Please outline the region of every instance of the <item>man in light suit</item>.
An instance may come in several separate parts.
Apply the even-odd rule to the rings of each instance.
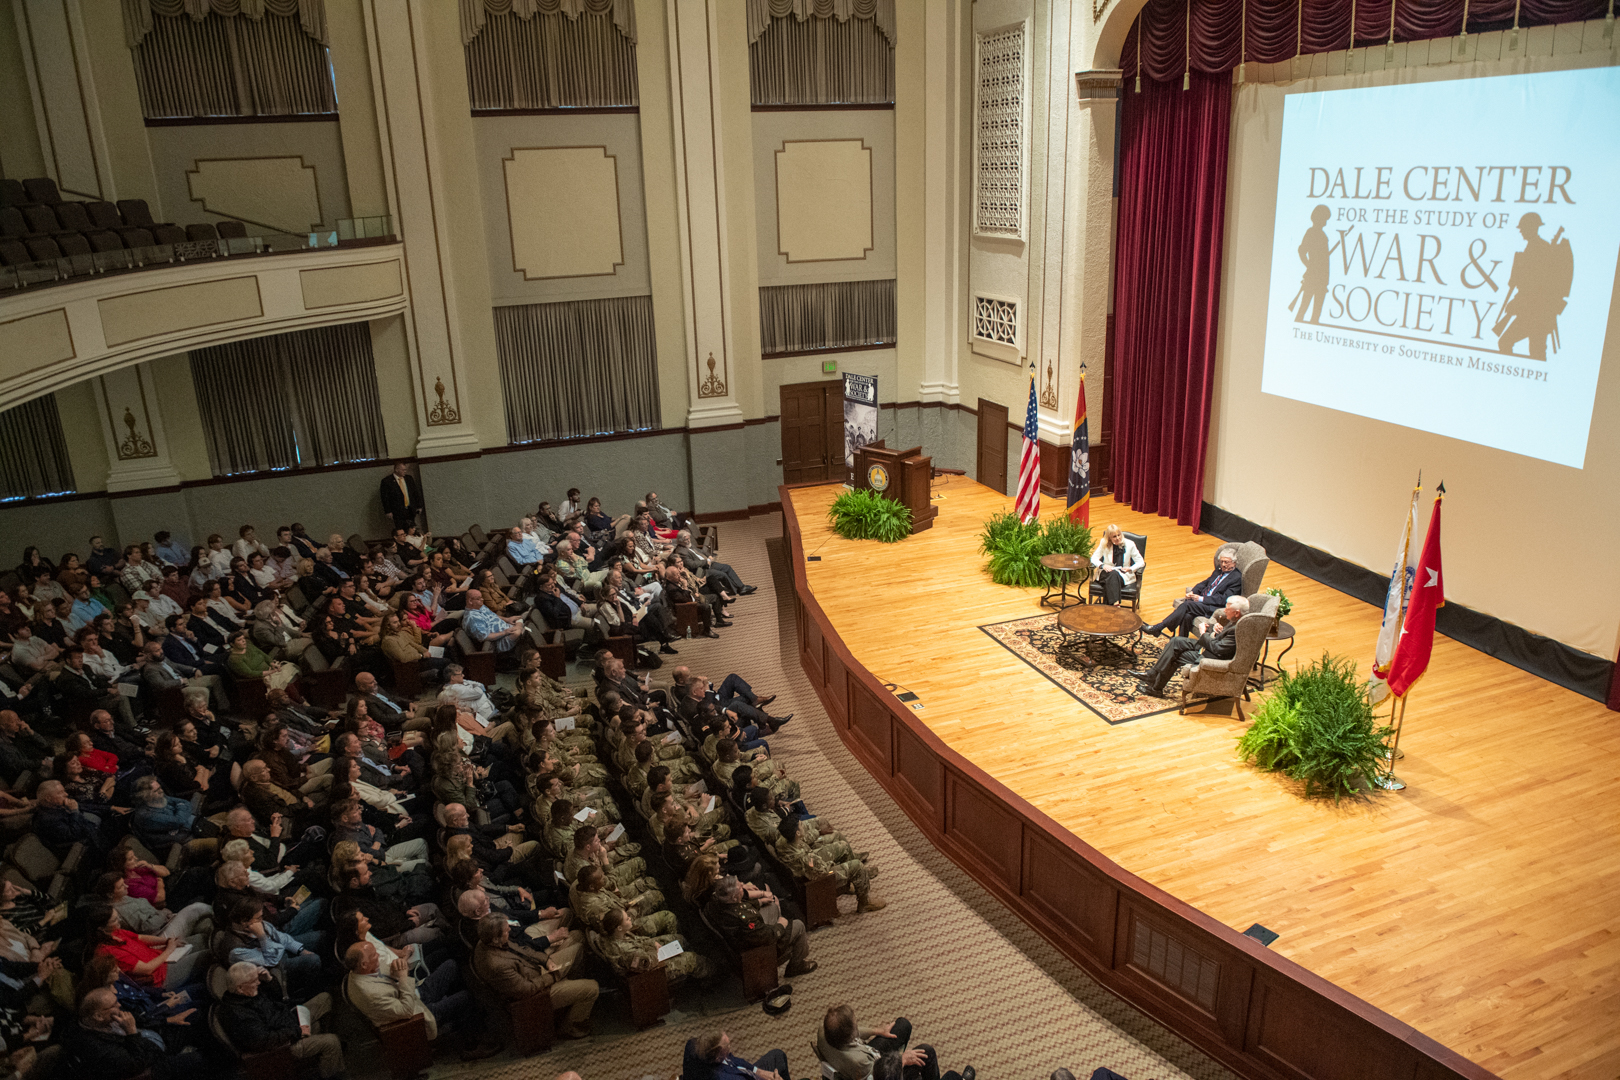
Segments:
[[[1217,559],[1218,569],[1203,581],[1187,589],[1184,597],[1163,620],[1144,628],[1143,633],[1161,637],[1165,629],[1172,628],[1177,636],[1193,632],[1193,619],[1211,615],[1225,606],[1227,599],[1240,593],[1242,588],[1242,575],[1236,567],[1236,548],[1228,546],[1220,549]]]
[[[368,942],[360,942],[347,949],[343,960],[349,972],[346,986],[349,1000],[373,1025],[380,1026],[416,1015],[423,1015],[429,1040],[437,1039],[439,1023],[465,1030],[476,1021],[477,1006],[471,995],[461,984],[459,969],[453,959],[442,962],[418,985],[410,974],[405,957],[396,957],[386,971],[382,969],[376,948]],[[461,1059],[472,1060],[492,1055],[500,1047],[479,1048],[469,1043]]]
[[[207,688],[214,709],[225,711],[230,707],[220,676],[212,674],[202,674],[198,668],[169,658],[165,654],[165,647],[163,641],[153,640],[144,645],[146,663],[142,666],[141,676],[146,685],[154,690],[175,690],[191,685]]]
[[[410,475],[404,462],[395,462],[391,474],[380,481],[379,492],[384,512],[392,518],[397,528],[408,530],[414,525],[418,515],[424,511],[421,489],[416,478]]]
[[[1201,657],[1230,660],[1236,653],[1236,624],[1249,610],[1248,599],[1233,595],[1226,600],[1224,609],[1219,617],[1219,626],[1213,623],[1197,638],[1179,636],[1170,641],[1152,668],[1130,672],[1139,679],[1137,692],[1163,698],[1165,685],[1182,665],[1196,665]]]

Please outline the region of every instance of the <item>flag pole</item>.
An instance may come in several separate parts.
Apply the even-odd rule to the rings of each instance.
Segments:
[[[1394,774],[1394,763],[1399,752],[1398,746],[1403,725],[1406,706],[1406,695],[1399,698],[1399,719],[1396,718],[1396,709],[1392,706],[1391,720],[1394,725],[1394,735],[1384,773],[1373,781],[1376,787],[1386,790],[1404,790],[1407,785]]]
[[[1407,701],[1411,687],[1408,686],[1406,694],[1400,695],[1398,712],[1392,704],[1391,718],[1394,728],[1394,732],[1384,773],[1374,781],[1376,787],[1386,790],[1404,790],[1407,785],[1394,775],[1394,763],[1400,755],[1399,742],[1404,726],[1404,719]],[[1443,480],[1438,486],[1436,494],[1436,504],[1442,503],[1445,493],[1445,486]],[[1404,603],[1402,620],[1404,624]]]

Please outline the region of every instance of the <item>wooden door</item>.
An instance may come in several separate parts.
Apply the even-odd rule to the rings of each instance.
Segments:
[[[812,482],[840,478],[843,474],[842,382],[783,385],[780,389],[782,463],[783,483]]]
[[[1004,406],[980,398],[978,404],[976,475],[977,482],[1006,495],[1008,409]]]

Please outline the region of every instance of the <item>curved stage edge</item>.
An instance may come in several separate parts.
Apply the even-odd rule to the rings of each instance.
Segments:
[[[783,526],[792,569],[800,663],[845,746],[939,850],[1106,988],[1241,1075],[1268,1080],[1362,1080],[1367,1077],[1488,1080],[1496,1075],[1355,996],[1124,870],[946,745],[854,659],[807,585],[804,549],[793,500],[794,489],[827,486],[821,482],[780,486]]]

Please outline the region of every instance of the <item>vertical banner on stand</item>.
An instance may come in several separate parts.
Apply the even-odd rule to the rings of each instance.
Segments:
[[[843,376],[844,386],[844,417],[846,484],[853,485],[855,453],[861,448],[877,440],[878,409],[876,377],[844,372]]]

